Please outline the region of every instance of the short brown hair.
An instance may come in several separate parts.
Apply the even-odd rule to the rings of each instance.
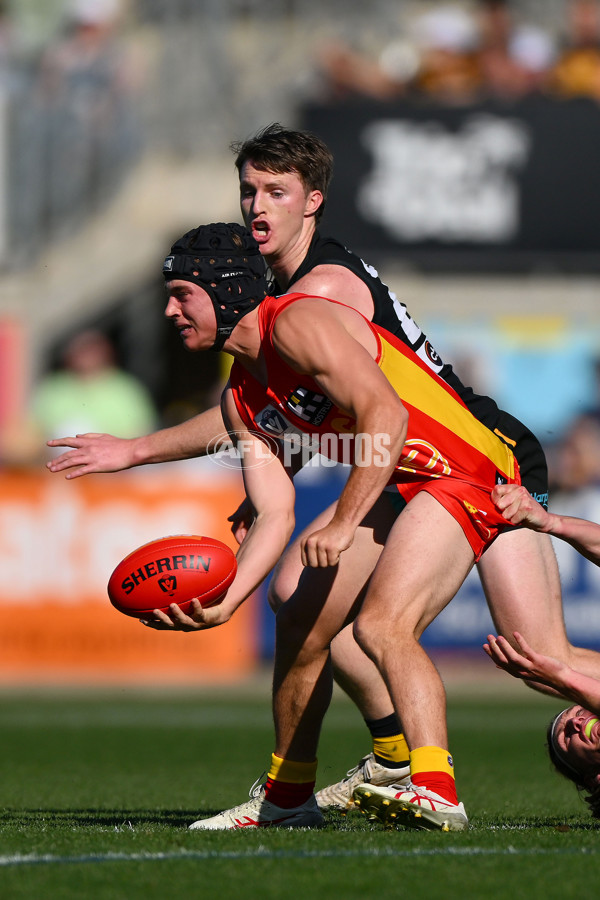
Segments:
[[[323,201],[316,214],[317,221],[321,218],[324,208],[333,169],[333,156],[326,144],[316,135],[308,131],[290,130],[277,123],[272,123],[245,141],[232,142],[231,151],[236,154],[235,164],[239,174],[244,164],[249,160],[258,169],[281,174],[293,172],[298,174],[306,191],[317,190],[323,194]]]

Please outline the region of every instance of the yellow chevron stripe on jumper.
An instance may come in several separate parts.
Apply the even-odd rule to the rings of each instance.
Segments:
[[[515,471],[513,455],[497,436],[480,422],[438,382],[431,375],[402,353],[396,350],[380,333],[381,355],[379,366],[397,392],[400,398],[438,422],[478,451],[488,457],[501,472],[510,478],[514,478]]]

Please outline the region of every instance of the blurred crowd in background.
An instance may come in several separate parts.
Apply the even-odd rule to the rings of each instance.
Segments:
[[[600,5],[597,0],[480,0],[445,2],[375,0],[367,8],[356,0],[317,2],[311,0],[53,0],[0,0],[0,126],[7,116],[11,137],[2,150],[11,175],[0,237],[0,260],[6,267],[18,261],[24,235],[41,243],[74,229],[112,196],[148,145],[187,155],[229,140],[275,118],[293,119],[300,105],[308,100],[333,101],[353,96],[384,100],[407,96],[416,102],[469,103],[485,97],[511,101],[540,91],[556,97],[586,96],[600,101]]]
[[[174,161],[197,157],[199,165],[224,151],[229,143],[276,119],[294,127],[303,102],[335,103],[354,97],[377,102],[404,98],[416,103],[461,104],[489,100],[510,102],[540,93],[559,98],[584,97],[600,102],[600,3],[595,0],[475,0],[468,2],[411,2],[339,0],[25,0],[0,0],[0,316],[2,278],[33,262],[51,243],[67,239],[111,202],[140,161],[150,152],[168,153]],[[70,430],[127,431],[120,423],[88,407],[85,426],[68,414],[65,403],[100,376],[80,357],[94,354],[106,390],[124,401],[128,361],[110,334],[91,335],[87,329],[73,352],[72,327],[66,327],[62,342],[48,349],[47,370],[31,392],[31,415],[40,436],[51,437]],[[600,485],[600,387],[597,407],[582,410],[548,448],[554,485],[569,490],[588,484]],[[169,420],[168,413],[138,378],[138,389],[131,388],[130,429],[144,431]]]
[[[526,18],[520,5],[500,0],[480,0],[474,4],[440,3],[423,12],[416,11],[403,32],[384,44],[376,55],[363,54],[349,43],[334,40],[321,48],[317,59],[328,91],[333,97],[354,94],[383,100],[405,96],[415,99],[447,103],[471,102],[484,98],[507,100],[522,98],[534,92],[544,92],[559,97],[588,96],[600,101],[600,8],[596,0],[571,0],[563,6],[564,20],[539,24]]]

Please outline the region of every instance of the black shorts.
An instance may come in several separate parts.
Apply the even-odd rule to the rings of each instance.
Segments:
[[[533,497],[546,509],[548,509],[548,473],[545,455],[542,447],[535,435],[520,421],[508,413],[501,411],[494,431],[512,450],[519,464],[522,483]]]

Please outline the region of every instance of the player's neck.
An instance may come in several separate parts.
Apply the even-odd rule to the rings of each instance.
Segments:
[[[265,259],[282,291],[287,291],[290,285],[293,276],[306,257],[315,232],[314,220],[311,219],[309,224],[302,232],[294,243],[276,255],[265,255]]]

